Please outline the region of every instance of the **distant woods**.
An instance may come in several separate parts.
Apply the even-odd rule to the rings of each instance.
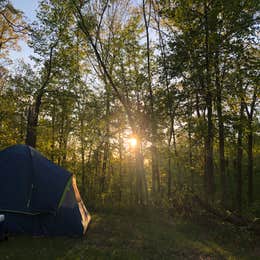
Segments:
[[[170,205],[183,196],[188,190],[198,194],[210,204],[218,203],[241,214],[245,208],[260,200],[256,187],[260,185],[259,94],[259,1],[225,0],[203,1],[189,0],[169,1],[151,0],[129,1],[118,0],[112,1],[47,0],[39,2],[36,21],[31,24],[26,24],[23,14],[8,1],[1,1],[0,9],[0,149],[15,143],[26,143],[38,149],[51,160],[68,169],[76,175],[83,194],[93,203],[104,203],[114,205]],[[31,64],[21,63],[11,65],[9,51],[15,48],[22,37],[34,51]]]

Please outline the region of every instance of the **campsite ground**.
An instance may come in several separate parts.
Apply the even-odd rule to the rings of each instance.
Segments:
[[[245,230],[237,229],[230,225],[217,222],[200,217],[194,217],[191,219],[175,218],[166,213],[159,210],[136,210],[132,211],[128,210],[117,211],[113,210],[103,210],[92,213],[92,221],[86,236],[82,239],[68,238],[41,238],[19,237],[10,237],[8,242],[0,242],[0,259],[113,259],[260,259],[260,244],[257,245],[257,238]]]

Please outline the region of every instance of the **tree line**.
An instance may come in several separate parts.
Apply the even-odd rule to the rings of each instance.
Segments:
[[[26,22],[22,12],[18,10],[8,1],[0,1],[0,148],[17,143],[25,143],[42,151],[48,158],[76,174],[82,193],[91,201],[98,203],[118,204],[167,205],[173,203],[187,190],[198,193],[209,203],[220,203],[223,207],[233,209],[240,213],[245,208],[260,200],[256,188],[259,182],[259,127],[259,1],[225,0],[204,1],[194,0],[143,0],[138,1],[108,0],[89,1],[75,0],[41,0],[37,10],[37,19],[32,23]],[[11,66],[9,51],[17,46],[22,37],[34,51],[31,63],[20,62]]]

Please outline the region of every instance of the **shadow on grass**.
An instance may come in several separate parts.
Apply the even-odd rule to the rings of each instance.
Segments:
[[[256,259],[257,255],[253,253],[256,241],[251,235],[246,233],[242,230],[238,230],[230,226],[200,218],[198,219],[186,220],[179,218],[172,218],[167,214],[158,210],[140,209],[136,211],[108,211],[104,210],[104,212],[98,211],[92,215],[92,222],[86,236],[82,239],[68,238],[41,238],[19,237],[11,237],[8,242],[0,243],[0,259]]]

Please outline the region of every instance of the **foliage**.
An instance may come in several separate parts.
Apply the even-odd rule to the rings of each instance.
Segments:
[[[242,213],[250,212],[259,217],[259,166],[259,46],[259,3],[255,1],[195,1],[186,0],[173,2],[148,0],[137,2],[119,0],[113,1],[46,0],[40,1],[36,20],[30,26],[28,45],[34,49],[33,67],[21,62],[12,73],[4,63],[8,56],[8,50],[14,48],[25,29],[22,14],[6,1],[1,1],[0,18],[2,34],[0,41],[1,45],[0,90],[0,149],[16,143],[23,143],[33,129],[35,147],[51,160],[68,169],[76,175],[82,195],[93,204],[118,206],[149,205],[173,209],[183,215],[193,216],[193,205],[187,191],[191,190],[212,203]],[[136,137],[136,146],[132,147],[128,140]]]

